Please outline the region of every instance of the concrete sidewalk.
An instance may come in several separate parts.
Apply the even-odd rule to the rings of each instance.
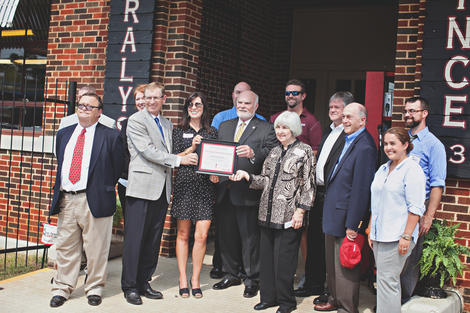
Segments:
[[[55,270],[45,269],[8,280],[0,281],[0,307],[0,313],[18,313],[22,312],[33,313],[52,312],[83,313],[87,312],[114,313],[129,312],[202,313],[242,313],[247,312],[254,313],[253,306],[259,302],[259,296],[249,299],[244,298],[242,294],[244,289],[243,285],[229,288],[225,290],[213,290],[212,285],[219,280],[214,280],[209,277],[211,256],[206,256],[201,277],[201,287],[204,295],[202,299],[189,298],[185,299],[178,296],[178,272],[175,258],[169,258],[161,257],[153,280],[151,284],[153,288],[162,292],[164,296],[164,300],[154,300],[143,298],[144,304],[140,306],[131,305],[127,303],[120,289],[121,263],[121,257],[109,261],[107,286],[105,287],[102,304],[97,307],[89,306],[84,295],[83,284],[84,276],[80,276],[77,288],[70,299],[60,308],[49,308],[49,302],[51,297],[50,290],[50,282]],[[375,302],[375,297],[366,287],[361,286],[361,313],[371,313]],[[298,298],[298,308],[296,312],[314,312],[312,303],[314,296],[306,298]],[[274,313],[277,308],[271,308],[262,312]]]
[[[153,280],[151,284],[153,288],[162,292],[164,296],[164,300],[154,300],[143,298],[144,304],[140,306],[131,305],[127,303],[120,288],[121,266],[121,257],[109,261],[107,285],[104,290],[103,301],[100,306],[94,307],[88,305],[83,288],[84,276],[80,276],[77,287],[72,296],[61,308],[49,308],[51,281],[55,270],[45,269],[0,282],[0,307],[0,313],[40,313],[44,312],[71,313],[97,312],[104,313],[139,312],[151,313],[155,312],[162,313],[254,313],[253,306],[259,302],[259,296],[249,299],[243,298],[242,294],[244,289],[243,285],[229,288],[225,290],[213,290],[212,285],[219,280],[214,280],[209,277],[212,255],[206,255],[201,276],[201,288],[205,297],[201,299],[190,298],[184,299],[178,296],[178,272],[175,258],[169,258],[161,257]],[[455,313],[460,312],[460,298],[455,294],[450,292],[447,299],[434,299],[415,297],[402,307],[402,313],[423,313],[436,312]],[[375,296],[366,285],[361,285],[359,313],[372,313],[375,302]],[[312,303],[315,296],[304,298],[297,298],[297,312],[314,312]],[[271,308],[261,312],[270,313],[275,313],[277,308]]]

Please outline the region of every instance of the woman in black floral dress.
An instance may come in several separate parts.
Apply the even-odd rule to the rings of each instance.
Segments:
[[[213,215],[213,209],[215,202],[215,187],[209,180],[209,175],[200,174],[196,173],[196,166],[182,165],[178,170],[174,187],[173,199],[171,211],[171,216],[177,219],[177,229],[176,252],[179,274],[179,292],[182,297],[189,297],[189,292],[186,268],[188,257],[188,243],[192,223],[195,222],[194,244],[192,254],[193,269],[191,279],[192,293],[195,298],[202,298],[202,293],[200,287],[199,278],[206,249],[206,240]],[[181,127],[173,129],[173,153],[183,156],[195,151],[202,138],[209,139],[217,139],[217,130],[209,124],[209,115],[204,97],[200,92],[193,92],[185,102]]]

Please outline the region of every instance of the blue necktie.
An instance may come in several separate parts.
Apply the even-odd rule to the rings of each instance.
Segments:
[[[164,141],[165,141],[165,139],[163,129],[161,125],[158,117],[156,117],[155,120],[157,124],[157,125],[159,128]]]

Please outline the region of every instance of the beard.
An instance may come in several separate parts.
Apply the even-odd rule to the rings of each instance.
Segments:
[[[301,102],[296,99],[292,99],[290,100],[286,100],[286,104],[287,104],[289,108],[294,108]]]
[[[413,119],[407,119],[409,120],[405,120],[405,126],[412,129],[413,128],[417,127],[421,122],[419,121],[417,121]]]
[[[243,120],[247,120],[253,117],[254,115],[254,113],[247,112],[249,111],[243,112],[237,111],[237,114],[239,118]]]

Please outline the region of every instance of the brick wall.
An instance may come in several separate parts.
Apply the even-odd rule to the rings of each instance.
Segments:
[[[51,4],[51,14],[48,41],[46,75],[48,82],[45,90],[48,95],[58,94],[59,97],[65,98],[67,93],[65,79],[76,81],[79,89],[83,84],[93,85],[97,90],[102,97],[106,62],[105,52],[107,43],[107,26],[109,21],[108,17],[110,6],[109,1],[105,0],[74,1],[62,0],[53,0]],[[59,111],[54,115],[54,107],[49,102],[45,108],[46,119],[45,127],[49,134],[53,134],[54,117],[59,118],[65,115],[65,111]],[[61,78],[60,82],[56,84],[57,78]]]
[[[39,153],[0,150],[0,234],[26,241],[35,242],[41,238],[37,235],[42,233],[42,227],[40,223],[47,222],[47,218],[49,206],[51,200],[49,195],[54,182],[49,179],[55,175],[55,168],[52,158]]]
[[[206,94],[213,114],[232,107],[231,93],[235,84],[240,81],[246,81],[260,97],[260,104],[258,112],[267,117],[271,114],[285,107],[283,94],[284,84],[288,79],[288,70],[290,54],[291,8],[287,8],[285,3],[280,1],[262,1],[230,0],[226,1],[206,0],[204,3],[201,36],[198,88]]]
[[[404,102],[406,98],[418,95],[420,91],[419,82],[421,78],[421,61],[423,37],[423,29],[425,21],[426,7],[426,0],[399,0],[399,6],[397,40],[394,99],[393,108],[393,126],[404,126],[402,112],[404,108]],[[463,238],[457,241],[465,246],[470,246],[470,180],[448,178],[446,181],[446,188],[441,202],[441,206],[436,213],[436,218],[445,219],[455,223],[461,223],[460,230],[456,235]],[[457,280],[457,286],[464,298],[464,308],[465,312],[470,312],[470,267],[464,273],[462,277]],[[467,267],[470,263],[470,258],[462,258]]]
[[[178,124],[181,117],[184,101],[190,93],[196,91],[197,73],[197,64],[199,60],[199,47],[200,29],[202,14],[202,1],[158,1],[154,21],[154,39],[152,57],[152,80],[164,83],[166,91],[167,99],[162,110],[164,115],[172,121],[174,125]],[[176,230],[176,222],[167,214],[162,237],[161,254],[167,256],[175,256]]]

